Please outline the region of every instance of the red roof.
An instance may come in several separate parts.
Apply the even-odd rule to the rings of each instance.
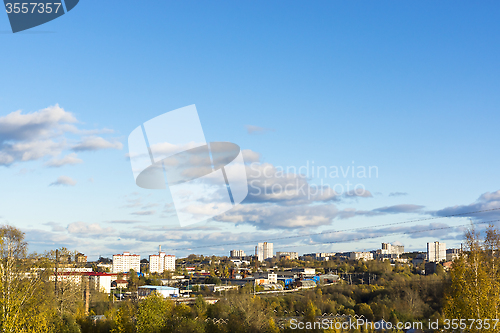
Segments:
[[[85,275],[94,276],[116,276],[120,273],[114,273],[98,272],[84,272]]]

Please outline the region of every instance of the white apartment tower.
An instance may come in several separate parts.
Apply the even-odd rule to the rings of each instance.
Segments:
[[[159,246],[159,253],[155,255],[149,255],[149,265],[150,273],[162,273],[165,271],[175,271],[175,255],[167,255],[161,251],[161,246]]]
[[[265,259],[272,258],[274,255],[273,247],[273,243],[269,243],[266,242],[262,243],[258,243],[258,244],[255,248],[255,257],[256,255],[258,261],[264,261]]]
[[[434,242],[432,243],[427,243],[427,258],[429,262],[436,262],[445,261],[446,259],[446,243]]]
[[[123,254],[119,254],[113,255],[113,259],[112,272],[115,273],[124,273],[130,271],[131,268],[136,272],[140,272],[140,255],[132,254],[129,252],[124,252]]]

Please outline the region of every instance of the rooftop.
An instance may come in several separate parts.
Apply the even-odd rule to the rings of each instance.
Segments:
[[[165,286],[157,286],[149,285],[145,285],[143,286],[139,286],[139,288],[147,289],[164,290],[178,290],[178,288],[171,287]]]

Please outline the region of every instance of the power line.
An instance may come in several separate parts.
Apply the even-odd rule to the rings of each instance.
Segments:
[[[388,233],[388,234],[373,236],[360,237],[347,240],[342,240],[326,242],[319,242],[311,244],[296,245],[292,246],[287,246],[287,248],[300,247],[307,246],[322,245],[327,244],[344,243],[358,241],[362,240],[371,239],[389,236],[396,235],[402,235],[419,233],[423,232],[441,230],[450,229],[467,226],[473,224],[473,225],[486,224],[491,224],[500,222],[500,219],[496,220],[492,220],[488,221],[471,223],[459,225],[445,227],[426,229],[419,230],[415,231],[401,232]]]
[[[289,236],[270,238],[263,240],[256,240],[240,242],[228,243],[190,247],[178,248],[170,248],[167,250],[176,251],[189,250],[203,248],[210,248],[218,246],[227,246],[247,244],[251,244],[261,242],[266,242],[286,239],[301,238],[312,236],[323,235],[336,233],[349,232],[377,228],[397,225],[441,219],[445,218],[456,217],[487,212],[496,211],[500,210],[500,208],[494,208],[492,209],[483,210],[461,213],[448,215],[444,216],[413,220],[382,224],[380,225],[339,230],[323,232]],[[427,230],[422,231],[430,231],[431,229]],[[296,247],[294,246],[286,246],[289,247]],[[299,246],[304,246],[309,244],[307,244]],[[310,244],[311,245],[318,245],[316,244]],[[376,237],[382,237],[381,235]]]

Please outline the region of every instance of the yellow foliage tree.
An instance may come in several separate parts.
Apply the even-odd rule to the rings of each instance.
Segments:
[[[454,261],[450,273],[450,285],[445,295],[444,316],[448,319],[472,319],[499,319],[499,290],[500,284],[499,277],[500,237],[498,231],[490,225],[487,230],[484,241],[480,239],[480,235],[472,226],[466,233],[465,249],[461,256]],[[494,322],[490,321],[489,328],[482,326],[467,324],[467,331],[472,333],[477,332],[500,332],[500,324],[494,329]]]

